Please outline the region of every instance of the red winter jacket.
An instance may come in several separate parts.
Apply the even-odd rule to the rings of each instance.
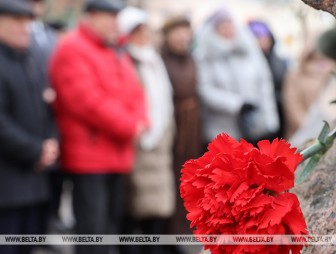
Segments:
[[[144,95],[129,58],[106,46],[88,27],[81,25],[77,30],[67,35],[60,43],[51,62],[51,79],[57,95],[55,106],[56,115],[61,137],[61,160],[63,168],[68,172],[81,174],[108,173],[127,173],[131,170],[134,156],[133,145],[136,133],[136,127],[139,122],[144,120]]]

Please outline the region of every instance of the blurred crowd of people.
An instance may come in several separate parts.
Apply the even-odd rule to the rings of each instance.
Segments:
[[[160,32],[152,33],[149,21],[149,14],[140,9],[109,0],[89,0],[85,2],[82,15],[75,28],[68,29],[58,24],[47,24],[42,21],[44,0],[0,0],[0,234],[50,234],[50,220],[59,220],[59,205],[65,179],[72,182],[72,206],[76,222],[72,232],[76,234],[188,234],[192,232],[179,193],[180,170],[186,161],[200,156],[207,150],[207,144],[219,134],[225,132],[237,139],[243,138],[256,145],[260,139],[296,138],[299,146],[320,128],[314,124],[320,119],[333,120],[334,114],[327,105],[333,98],[336,83],[333,74],[336,64],[318,51],[316,37],[306,48],[298,65],[293,68],[276,53],[276,38],[267,24],[259,20],[251,20],[244,25],[236,21],[234,15],[222,7],[209,17],[199,29],[194,29],[190,20],[184,16],[175,16],[167,18]],[[176,246],[90,246],[78,245],[75,253],[120,253],[125,254],[184,253]],[[1,254],[32,254],[32,246],[19,246],[0,246]],[[301,129],[315,130],[302,138]]]

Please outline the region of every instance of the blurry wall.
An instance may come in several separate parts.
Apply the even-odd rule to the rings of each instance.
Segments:
[[[231,10],[236,18],[242,22],[246,22],[250,19],[255,18],[266,21],[274,31],[279,42],[278,52],[285,57],[296,58],[307,40],[311,34],[316,34],[330,27],[333,23],[335,19],[330,14],[315,10],[305,4],[300,0],[123,0],[129,4],[143,8],[151,13],[151,24],[153,29],[157,30],[161,27],[164,20],[169,16],[175,14],[183,14],[188,15],[191,19],[196,30],[207,16],[211,14],[215,9],[224,6]],[[73,26],[76,22],[79,15],[81,6],[84,0],[47,0],[48,9],[46,19],[51,20],[63,20]]]

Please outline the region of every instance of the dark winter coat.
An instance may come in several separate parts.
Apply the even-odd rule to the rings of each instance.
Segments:
[[[279,116],[280,126],[278,132],[274,135],[279,138],[283,138],[284,136],[285,123],[284,123],[283,100],[282,96],[283,94],[283,87],[288,67],[285,59],[280,58],[275,51],[274,47],[275,43],[275,40],[273,39],[274,42],[272,47],[269,53],[265,54],[265,56],[267,60],[272,74],[275,94],[276,98],[277,108]]]
[[[48,186],[45,173],[37,173],[35,169],[36,164],[40,158],[43,140],[54,136],[54,126],[50,116],[50,110],[47,104],[43,101],[42,96],[45,86],[41,73],[37,67],[37,53],[34,48],[24,53],[19,53],[7,46],[0,43],[0,149],[0,208],[3,207],[29,205],[44,201],[48,198]]]
[[[186,219],[186,212],[183,205],[182,199],[180,198],[179,189],[180,180],[182,166],[187,160],[196,158],[200,156],[201,146],[200,113],[200,104],[197,89],[197,67],[191,54],[181,55],[176,55],[167,48],[165,46],[162,51],[162,57],[166,66],[173,87],[174,97],[174,102],[176,125],[176,135],[174,149],[174,165],[177,190],[176,189],[177,197],[176,212],[170,224],[170,233],[174,234],[178,233],[186,234],[191,233],[189,223]]]

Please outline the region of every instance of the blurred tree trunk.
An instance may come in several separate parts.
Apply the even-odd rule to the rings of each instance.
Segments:
[[[334,16],[336,16],[336,0],[302,0],[303,2],[316,9],[325,11],[330,13]]]

